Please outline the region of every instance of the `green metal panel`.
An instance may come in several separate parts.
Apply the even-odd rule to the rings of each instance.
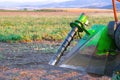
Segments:
[[[110,36],[108,36],[108,27],[104,25],[93,25],[95,26],[91,26],[93,27],[87,31],[91,34],[89,35],[87,34],[79,41],[78,46],[82,46],[86,43],[89,43],[87,44],[88,48],[90,46],[96,46],[96,54],[101,55],[105,54],[114,49],[115,47],[114,42]],[[95,37],[94,40],[90,40],[93,39],[94,36]],[[83,46],[82,48],[84,48]]]
[[[108,27],[103,27],[103,31],[101,32],[101,36],[98,43],[98,49],[97,47],[98,51],[97,53],[100,54],[104,54],[104,52],[108,52],[112,50],[115,50],[115,45],[113,39],[109,36],[108,35]],[[112,52],[111,51],[111,53],[112,53]]]

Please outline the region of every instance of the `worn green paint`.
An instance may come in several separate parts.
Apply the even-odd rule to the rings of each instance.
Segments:
[[[88,17],[83,13],[79,16],[78,20],[84,24],[86,24],[87,21],[88,23]]]
[[[82,51],[82,49],[84,50],[92,46],[93,47],[96,49],[95,52],[96,54],[101,55],[107,54],[108,52],[112,53],[110,54],[115,54],[114,52],[109,52],[111,51],[115,50],[115,46],[114,42],[110,36],[108,36],[108,27],[104,25],[99,25],[99,24],[92,26],[89,30],[85,29],[85,27],[88,22],[87,16],[83,13],[82,13],[79,18],[70,24],[71,28],[77,27],[78,28],[78,32],[82,32],[84,31],[86,33],[85,36],[83,36],[82,40],[81,38],[76,47],[76,48],[80,48]]]
[[[71,28],[77,27],[78,28],[78,32],[83,32],[83,30],[86,34],[90,35],[90,34],[85,28],[86,24],[88,24],[88,18],[87,17],[83,12],[79,17],[78,19],[71,23],[70,24]]]
[[[104,25],[95,25],[89,30],[88,30],[91,34],[91,39],[93,35],[94,36],[97,35],[94,41],[89,43],[89,45],[87,46],[95,45],[97,48],[96,47],[97,51],[96,53],[100,55],[102,54],[106,54],[107,53],[115,48],[114,42],[110,36],[108,34],[108,27]],[[112,52],[111,51],[111,53],[112,53]]]
[[[115,47],[114,42],[111,37],[108,36],[108,32],[107,28],[108,30],[107,26],[103,25],[95,25],[91,27],[88,31],[90,34],[90,35],[87,34],[81,39],[80,40],[77,45],[77,46],[81,48],[81,50],[84,49],[88,48],[92,46],[96,48],[95,52],[96,52],[97,55],[104,55],[108,53],[108,51],[113,50]],[[111,52],[111,54],[116,54],[112,52]]]

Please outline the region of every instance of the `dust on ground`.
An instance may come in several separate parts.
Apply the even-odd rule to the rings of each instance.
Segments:
[[[74,70],[63,68],[62,68],[55,66],[48,65],[48,63],[50,59],[55,51],[52,49],[58,48],[60,44],[59,43],[49,42],[44,42],[44,44],[39,42],[34,42],[32,43],[0,43],[0,80],[110,80],[110,78],[108,77],[92,77],[88,75],[84,72]],[[48,50],[46,47],[46,46],[50,48]]]

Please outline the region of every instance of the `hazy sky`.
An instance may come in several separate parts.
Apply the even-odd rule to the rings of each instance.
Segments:
[[[72,1],[70,0],[0,0],[0,2],[8,1],[11,2],[39,2],[37,1],[42,2],[61,2],[68,1]]]

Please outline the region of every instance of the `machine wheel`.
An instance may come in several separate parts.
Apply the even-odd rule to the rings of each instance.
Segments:
[[[120,26],[119,24],[115,32],[115,43],[118,49],[120,50]]]
[[[116,28],[116,24],[115,21],[110,21],[108,25],[108,34],[113,40],[114,38],[114,28]]]
[[[112,80],[120,80],[120,74],[116,72],[117,73],[113,73]]]
[[[112,76],[112,80],[120,80],[120,64],[118,65],[114,68],[114,71]]]

